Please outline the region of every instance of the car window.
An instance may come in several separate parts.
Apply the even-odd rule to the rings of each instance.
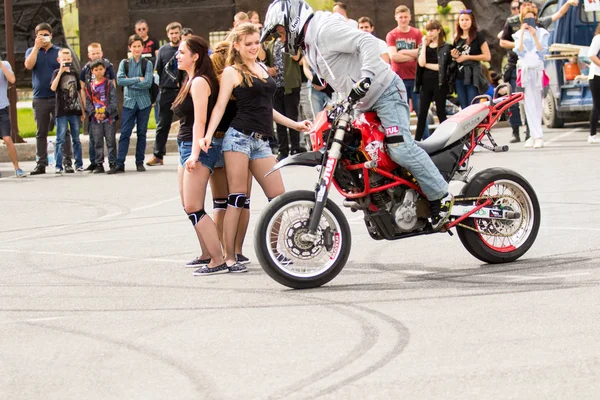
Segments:
[[[550,4],[540,13],[539,18],[550,17],[556,12],[558,7],[558,3],[554,2]],[[554,30],[554,22],[553,22],[548,26],[547,30],[550,32]]]
[[[584,8],[585,7],[580,7],[581,12],[580,13],[580,18],[583,23],[587,23],[594,24],[600,22],[600,12],[596,11],[597,12],[586,12]]]

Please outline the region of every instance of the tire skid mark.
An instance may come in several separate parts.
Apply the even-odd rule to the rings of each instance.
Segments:
[[[47,324],[27,322],[26,325],[53,331],[78,336],[131,351],[159,362],[169,367],[188,380],[190,385],[197,394],[203,396],[199,398],[214,398],[214,393],[217,393],[216,385],[208,380],[209,374],[202,374],[196,377],[195,373],[189,370],[175,359],[169,356],[160,354],[152,349],[123,340],[119,340],[95,333],[86,332],[76,329],[70,329],[53,326]]]

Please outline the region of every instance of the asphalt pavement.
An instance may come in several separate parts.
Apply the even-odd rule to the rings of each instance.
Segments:
[[[546,148],[533,150],[514,144],[508,153],[477,152],[470,161],[475,171],[495,166],[516,170],[532,183],[542,204],[542,224],[536,243],[519,262],[499,266],[483,265],[463,248],[457,236],[439,234],[391,242],[371,240],[360,215],[346,210],[354,241],[348,264],[338,277],[320,289],[301,291],[287,289],[270,279],[256,262],[250,264],[249,273],[194,277],[184,263],[200,254],[196,237],[179,201],[176,179],[176,155],[166,156],[165,165],[138,174],[130,157],[125,174],[109,176],[84,173],[0,178],[0,399],[582,399],[597,399],[600,395],[600,182],[598,178],[600,146],[587,144],[587,127],[573,124],[561,130],[546,130]],[[287,190],[313,188],[317,171],[296,166],[282,171]],[[267,200],[258,185],[253,186],[250,229],[244,248],[244,254],[255,262],[252,231]],[[493,130],[500,145],[509,142],[508,128]],[[34,164],[26,161],[21,168],[30,171]],[[2,172],[10,170],[9,163],[0,163]],[[339,194],[331,197],[341,205]]]

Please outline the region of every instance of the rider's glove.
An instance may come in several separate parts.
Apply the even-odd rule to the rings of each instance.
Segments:
[[[371,78],[366,77],[355,83],[355,84],[350,92],[349,97],[350,101],[356,102],[364,97],[368,91],[371,85]]]

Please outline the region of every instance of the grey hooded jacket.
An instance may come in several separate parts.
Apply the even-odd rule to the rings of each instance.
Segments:
[[[344,95],[348,94],[355,82],[365,77],[372,78],[371,86],[367,94],[358,105],[357,110],[362,111],[368,111],[391,84],[396,76],[389,65],[382,60],[379,53],[379,44],[376,38],[372,35],[353,28],[343,20],[328,12],[317,11],[309,22],[305,37],[306,50],[305,54],[312,69],[336,91]]]

